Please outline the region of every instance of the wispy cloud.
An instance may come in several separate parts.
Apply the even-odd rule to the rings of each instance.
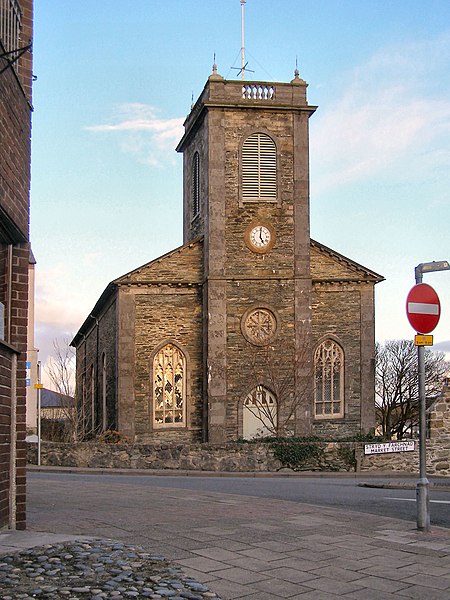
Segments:
[[[447,360],[450,360],[450,339],[445,341],[434,344],[433,350],[444,352],[446,355]]]
[[[78,303],[73,301],[77,295],[77,291],[72,288],[65,269],[62,264],[57,264],[50,269],[40,268],[36,274],[36,288],[35,292],[36,320],[40,325],[59,328],[59,334],[75,330],[79,325],[81,316],[85,314],[86,308],[81,306],[75,312],[74,307]]]
[[[183,133],[183,118],[164,119],[159,117],[160,110],[150,105],[135,103],[117,105],[110,123],[88,126],[86,130],[98,133],[113,133],[119,136],[119,143],[122,151],[134,155],[140,162],[154,166],[158,166],[168,160],[168,151],[173,149]]]
[[[313,130],[314,153],[318,172],[317,191],[352,182],[380,172],[398,168],[399,162],[408,157],[410,173],[429,167],[431,159],[435,169],[448,165],[450,161],[450,150],[447,143],[450,126],[450,99],[444,88],[434,92],[428,88],[427,67],[432,59],[446,60],[450,64],[450,36],[425,43],[389,48],[378,54],[346,76],[341,74],[341,80],[336,84],[342,92],[338,98],[333,98],[332,109],[317,114]]]

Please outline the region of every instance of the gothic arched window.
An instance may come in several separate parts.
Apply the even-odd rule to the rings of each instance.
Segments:
[[[344,416],[344,355],[343,350],[339,344],[331,339],[325,339],[317,348],[315,352],[314,359],[315,380],[314,383],[314,396],[315,418],[335,418]]]
[[[186,414],[185,398],[186,396],[186,358],[182,351],[172,343],[168,343],[158,351],[153,360],[153,423],[155,427],[164,427],[185,426]]]
[[[277,152],[275,143],[271,137],[263,133],[252,133],[244,142],[242,148],[242,171],[241,175],[242,195],[242,202],[255,202],[260,201],[277,202]]]
[[[246,397],[243,404],[243,439],[251,439],[260,436],[272,436],[277,434],[277,403],[275,395],[269,390],[261,385],[257,385]]]
[[[192,218],[195,218],[199,214],[200,210],[200,162],[199,153],[195,152],[193,157],[192,170]]]
[[[102,370],[101,377],[101,385],[102,407],[102,430],[105,431],[107,430],[107,388],[106,384],[107,384],[106,378],[107,374],[106,365],[106,357],[105,353],[102,354],[101,365]]]

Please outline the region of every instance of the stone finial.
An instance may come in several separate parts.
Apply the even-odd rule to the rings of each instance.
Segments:
[[[214,59],[214,63],[212,69],[212,73],[209,77],[209,80],[221,80],[225,79],[217,72],[217,66]]]
[[[291,84],[296,85],[304,85],[307,83],[302,79],[300,77],[298,68],[296,63],[296,67],[294,73],[294,78],[295,79],[291,80]]]

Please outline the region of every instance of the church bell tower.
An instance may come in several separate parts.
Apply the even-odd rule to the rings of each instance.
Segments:
[[[311,297],[309,199],[309,143],[308,122],[316,107],[307,104],[306,85],[296,70],[294,79],[289,83],[229,81],[221,78],[215,68],[185,122],[185,132],[177,150],[183,153],[184,195],[184,244],[204,236],[203,273],[203,370],[205,439],[216,444],[245,436],[248,428],[246,408],[262,398],[272,403],[272,423],[280,434],[306,435],[311,431],[312,414]]]

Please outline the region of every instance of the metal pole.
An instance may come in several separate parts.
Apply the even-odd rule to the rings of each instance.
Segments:
[[[246,2],[246,0],[241,0],[241,79],[244,80],[245,78],[245,47],[244,22],[244,6]]]
[[[38,360],[37,367],[37,381],[38,385],[37,390],[37,434],[38,438],[37,457],[37,465],[40,466],[41,464],[41,389],[40,385],[41,381],[41,364]]]
[[[425,384],[425,361],[424,354],[425,350],[424,346],[418,346],[418,367],[419,389],[419,479],[416,490],[417,504],[417,529],[424,531],[430,531],[429,493],[429,483],[426,472],[426,407]]]
[[[425,382],[425,350],[424,346],[418,346],[418,377],[419,399],[419,480],[416,487],[417,523],[417,529],[423,531],[430,531],[429,491],[429,483],[426,472],[426,405]],[[416,284],[422,283],[423,276],[422,275],[421,264],[415,270],[415,274]]]

